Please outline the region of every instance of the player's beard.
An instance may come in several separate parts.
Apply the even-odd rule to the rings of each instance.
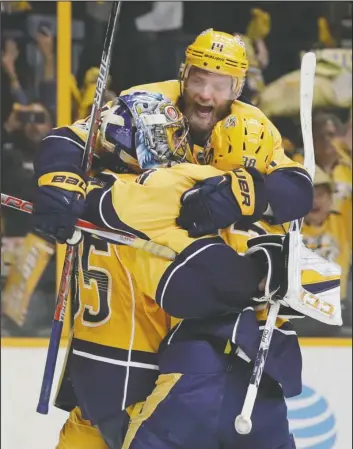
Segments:
[[[187,118],[190,128],[189,132],[194,143],[203,146],[206,142],[217,122],[223,119],[231,113],[231,105],[234,100],[225,100],[223,104],[218,106],[209,106],[209,111],[205,114],[200,114],[200,109],[206,108],[206,106],[200,105],[190,98],[185,88],[182,96],[179,97],[177,105],[182,112]]]

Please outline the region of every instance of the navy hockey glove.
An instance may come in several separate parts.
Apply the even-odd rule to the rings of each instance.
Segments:
[[[74,227],[77,220],[83,213],[86,190],[86,183],[81,177],[73,173],[63,172],[47,173],[38,179],[38,186],[35,192],[33,205],[32,226],[37,233],[52,237],[59,243],[64,243],[74,234]]]
[[[240,168],[227,173],[223,176],[216,176],[197,183],[193,188],[184,193],[181,199],[182,205],[179,216],[176,221],[179,226],[188,231],[190,237],[198,237],[210,234],[217,234],[219,229],[223,229],[234,223],[249,225],[261,218],[268,205],[264,180],[263,176],[254,168]]]
[[[258,292],[258,298],[252,298],[256,301],[262,302],[271,297],[271,299],[282,299],[282,293],[286,291],[287,282],[286,281],[287,276],[286,272],[287,254],[287,238],[283,235],[266,235],[257,237],[248,240],[247,244],[249,248],[246,253],[246,257],[250,257],[256,259],[264,271],[266,279],[263,290]]]

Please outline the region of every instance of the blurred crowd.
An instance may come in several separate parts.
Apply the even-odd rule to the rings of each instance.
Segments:
[[[297,320],[297,331],[304,336],[333,336],[351,335],[352,273],[351,266],[352,244],[352,51],[351,29],[352,21],[351,3],[342,2],[212,2],[197,2],[124,2],[121,15],[106,99],[111,101],[122,89],[139,84],[177,78],[186,47],[198,33],[209,27],[231,33],[241,34],[245,42],[250,66],[244,93],[246,99],[259,107],[275,123],[282,135],[286,154],[292,158],[302,162],[303,154],[299,115],[300,58],[304,51],[313,50],[317,54],[313,123],[313,134],[316,160],[315,193],[313,209],[305,218],[303,230],[305,244],[322,255],[337,262],[342,268],[342,299],[344,327],[335,329],[309,319]],[[56,123],[57,101],[56,2],[1,1],[1,176],[2,182],[1,191],[31,201],[33,186],[33,156],[41,140]],[[49,335],[55,297],[55,245],[29,232],[29,216],[13,210],[2,208],[1,219],[2,244],[1,273],[2,302],[1,306],[2,336],[45,336]],[[88,116],[92,104],[110,6],[109,2],[72,2],[72,74],[70,78],[73,120]],[[23,285],[18,285],[23,265],[30,274]]]

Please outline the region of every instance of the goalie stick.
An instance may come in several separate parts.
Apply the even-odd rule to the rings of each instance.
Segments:
[[[279,300],[271,304],[253,369],[241,413],[235,418],[235,429],[240,434],[249,434],[252,427],[251,417],[267,357],[280,306]],[[300,119],[304,150],[304,166],[313,180],[315,173],[315,158],[312,133],[312,107],[313,99],[316,61],[316,57],[314,53],[310,52],[305,54],[302,58],[300,80]],[[289,231],[299,240],[302,219],[291,222]],[[296,276],[300,283],[299,254],[297,254],[298,265]]]

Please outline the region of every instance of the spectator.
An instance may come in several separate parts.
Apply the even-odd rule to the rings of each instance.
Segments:
[[[33,270],[30,281],[21,277],[23,261],[27,259],[33,241],[40,246],[40,238],[28,233],[30,226],[30,215],[5,207],[2,211],[3,241],[3,255],[8,264],[6,274],[1,279],[3,290],[2,298],[8,298],[7,308],[1,317],[2,335],[30,336],[41,335],[48,335],[53,303],[47,298],[53,297],[55,290],[55,258],[46,261],[40,272]],[[25,105],[15,103],[10,115],[4,125],[4,134],[7,140],[3,140],[1,169],[2,187],[3,192],[28,200],[32,200],[33,184],[33,155],[42,139],[54,125],[50,113],[41,102]],[[12,302],[14,297],[21,298],[25,294],[27,298],[26,315],[21,326],[6,314],[6,310],[16,309],[16,304]],[[10,258],[7,249],[13,252],[13,258]],[[39,283],[33,281],[35,276],[40,278]],[[43,239],[42,247],[49,246]],[[25,292],[21,292],[25,281],[26,287]]]
[[[347,111],[351,108],[352,102],[352,49],[325,49],[316,51],[317,60],[315,78],[315,86],[313,102],[314,109],[333,108]],[[267,85],[259,97],[258,107],[267,115],[271,117],[295,117],[299,115],[300,103],[300,68],[296,70],[288,73],[284,75]]]
[[[263,10],[258,8],[252,8],[250,12],[251,14],[251,19],[247,27],[245,35],[237,32],[232,34],[236,35],[239,34],[244,42],[249,63],[249,67],[244,88],[242,95],[244,99],[248,99],[251,103],[256,104],[258,101],[258,97],[265,87],[264,81],[263,72],[267,67],[269,63],[269,53],[265,41],[271,29],[271,19],[270,14]]]
[[[54,38],[50,29],[42,26],[36,35],[36,40],[37,46],[43,56],[44,62],[43,73],[43,77],[39,85],[39,97],[41,101],[54,117],[56,116],[56,96],[57,88],[55,64]]]
[[[347,242],[352,242],[351,232],[352,228],[351,219],[352,187],[352,174],[351,163],[346,156],[343,155],[338,146],[337,141],[342,125],[338,118],[334,114],[318,113],[313,120],[313,134],[316,162],[322,169],[332,177],[335,186],[334,195],[334,202],[333,209],[345,216],[345,224],[347,238]]]
[[[78,106],[77,119],[82,119],[90,115],[91,109],[93,102],[96,89],[96,85],[99,72],[99,67],[91,67],[85,74],[83,87],[79,94],[79,102]],[[111,82],[111,78],[109,75],[107,83],[107,88],[104,93],[104,103],[112,100],[117,96],[114,92],[109,89]]]
[[[352,109],[351,109],[348,121],[344,126],[340,122],[338,125],[338,131],[337,136],[334,140],[334,144],[341,157],[351,166],[352,162]]]
[[[33,170],[33,156],[40,142],[51,129],[53,126],[53,122],[49,112],[40,102],[27,105],[20,105],[15,103],[8,120],[4,123],[2,141],[2,188],[4,192],[30,200],[31,198]],[[4,215],[11,214],[10,210],[5,210]],[[26,219],[24,219],[20,226],[21,228]],[[13,230],[12,225],[9,230]]]
[[[43,30],[37,33],[36,39],[37,45],[43,55],[44,61],[44,67],[43,78],[40,83],[39,88],[39,100],[50,113],[54,122],[56,113],[56,93],[57,85],[56,80],[55,63],[54,40],[49,30]],[[7,39],[2,54],[2,67],[5,73],[8,77],[10,81],[11,101],[20,105],[29,105],[31,98],[21,85],[16,68],[16,62],[20,54],[18,46],[16,41],[12,39]]]
[[[339,133],[340,121],[335,115],[321,112],[318,112],[313,119],[313,137],[316,163],[321,169],[331,177],[334,184],[333,203],[333,210],[339,213],[343,216],[343,227],[340,231],[345,234],[347,244],[351,247],[352,241],[352,221],[351,217],[352,209],[352,171],[351,164],[347,162],[347,158],[343,158],[335,145],[337,137]],[[297,161],[303,161],[303,155],[297,153],[292,158]]]
[[[313,139],[315,151],[315,158],[318,165],[320,167],[327,173],[331,173],[339,161],[339,155],[333,143],[334,139],[337,135],[338,132],[336,122],[336,118],[331,114],[319,113],[314,116],[313,123]]]
[[[44,105],[39,101],[25,106],[15,103],[9,118],[4,125],[6,132],[10,135],[16,133],[15,141],[17,145],[19,145],[24,156],[27,162],[32,161],[33,155],[42,139],[47,135],[54,125],[53,120],[50,113]]]
[[[256,104],[259,96],[265,87],[263,75],[263,70],[266,68],[268,60],[268,54],[266,46],[263,40],[251,40],[247,35],[240,35],[245,45],[247,55],[249,62],[249,67],[244,88],[242,95],[248,99],[254,104]],[[234,33],[235,36],[238,33]]]
[[[15,40],[11,39],[7,39],[4,44],[4,50],[3,48],[1,63],[2,61],[2,67],[5,73],[9,77],[10,86],[11,98],[13,102],[16,102],[24,105],[28,104],[28,99],[26,94],[20,83],[16,68],[16,62],[18,58],[19,54],[19,49],[17,44]]]

